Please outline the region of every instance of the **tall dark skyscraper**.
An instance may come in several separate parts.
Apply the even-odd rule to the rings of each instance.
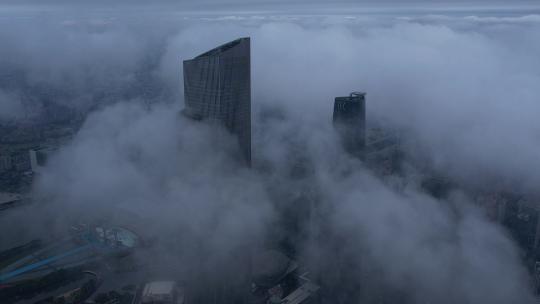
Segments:
[[[250,37],[235,40],[208,51],[192,59],[183,62],[185,107],[183,113],[187,116],[197,120],[204,120],[217,122],[224,125],[229,131],[237,136],[243,158],[251,165],[251,88],[250,65]]]
[[[365,93],[352,92],[349,96],[343,97],[336,97],[335,99],[333,115],[333,122],[335,127],[340,135],[343,144],[346,150],[353,155],[362,159],[364,157],[366,141],[366,121],[365,98]]]

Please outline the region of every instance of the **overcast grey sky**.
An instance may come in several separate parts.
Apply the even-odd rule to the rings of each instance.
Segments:
[[[538,4],[538,1],[526,0],[514,0],[510,1],[492,0],[459,0],[455,1],[445,0],[381,0],[377,1],[369,0],[341,0],[337,1],[325,0],[295,0],[291,1],[279,0],[158,0],[154,1],[140,0],[118,0],[114,1],[100,0],[8,0],[4,0],[3,3],[18,4],[26,4],[49,5],[49,4],[76,5],[84,4],[89,5],[104,5],[111,6],[121,4],[142,4],[152,6],[162,4],[173,4],[195,6],[214,5],[219,7],[236,6],[245,6],[262,5],[270,7],[277,5],[327,5],[331,6],[348,5],[378,6],[389,5],[417,5],[421,6],[432,5],[457,6],[468,5],[511,6],[527,4],[532,5]]]

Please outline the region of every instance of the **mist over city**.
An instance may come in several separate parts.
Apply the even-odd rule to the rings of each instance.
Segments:
[[[445,3],[437,1],[328,2],[322,1],[155,1],[99,1],[25,0],[0,3],[0,229],[0,303],[56,304],[323,303],[537,303],[540,298],[540,142],[540,6],[533,2],[508,3],[486,0]]]

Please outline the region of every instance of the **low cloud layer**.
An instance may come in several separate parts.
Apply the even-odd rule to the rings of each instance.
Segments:
[[[19,118],[24,115],[24,108],[18,96],[14,94],[7,92],[0,91],[0,120],[3,121],[15,120]]]
[[[413,162],[467,184],[482,187],[494,182],[513,189],[530,190],[540,181],[538,151],[540,147],[540,131],[534,114],[539,112],[540,64],[535,58],[540,49],[540,39],[535,38],[540,26],[537,16],[515,17],[390,16],[379,18],[368,16],[209,16],[145,15],[141,18],[118,14],[15,22],[18,31],[0,30],[0,37],[7,47],[0,50],[0,65],[12,81],[2,81],[2,91],[20,92],[29,87],[29,96],[5,93],[7,107],[23,97],[26,103],[43,103],[43,91],[53,90],[53,102],[92,112],[73,141],[51,160],[34,193],[51,201],[49,209],[66,211],[56,221],[82,213],[99,215],[126,210],[148,221],[147,233],[162,235],[161,248],[181,248],[182,258],[166,257],[182,265],[202,256],[215,265],[238,247],[261,247],[278,229],[282,207],[304,210],[306,202],[295,197],[310,196],[311,219],[303,229],[309,233],[297,240],[299,257],[308,263],[323,286],[323,298],[328,302],[348,303],[353,296],[370,302],[392,297],[413,303],[532,303],[525,270],[520,263],[518,250],[500,227],[488,221],[464,193],[454,193],[448,200],[438,201],[419,191],[413,181],[397,178],[389,185],[370,174],[359,161],[349,158],[339,146],[331,127],[332,97],[358,90],[367,91],[368,120],[379,120],[403,132],[407,156]],[[214,46],[241,36],[252,37],[254,160],[266,167],[249,170],[237,165],[231,155],[238,151],[233,136],[212,126],[191,122],[177,115],[182,105],[181,60],[193,57]],[[289,166],[299,160],[308,167],[304,176],[291,176]],[[42,24],[38,33],[28,30],[34,24]]]

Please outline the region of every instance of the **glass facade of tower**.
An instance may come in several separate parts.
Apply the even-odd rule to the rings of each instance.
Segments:
[[[187,116],[197,120],[204,120],[217,122],[224,125],[229,131],[237,136],[243,157],[251,165],[251,88],[250,65],[250,38],[240,38],[211,50],[183,63],[185,108],[182,112]]]
[[[336,97],[335,99],[333,115],[333,123],[339,134],[346,150],[353,155],[362,159],[364,158],[365,148],[366,113],[365,108],[365,93],[351,93],[350,96],[342,97]]]

